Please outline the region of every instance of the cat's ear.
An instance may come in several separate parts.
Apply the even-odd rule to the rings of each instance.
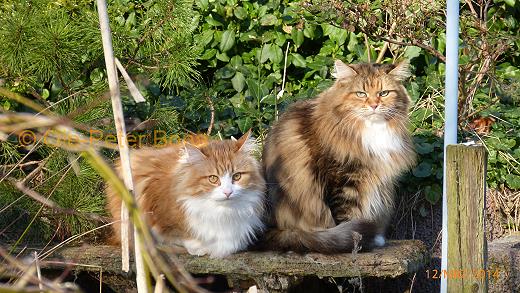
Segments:
[[[408,60],[404,60],[394,65],[396,66],[388,72],[388,75],[390,75],[396,80],[400,81],[404,81],[405,80],[411,76],[410,65]]]
[[[180,153],[180,157],[179,162],[184,163],[193,163],[206,159],[206,155],[197,147],[189,143],[185,143],[181,148]]]
[[[249,129],[246,133],[235,142],[236,144],[236,149],[237,153],[239,151],[247,153],[251,153],[253,151],[257,149],[257,145],[255,141],[251,136],[251,129]]]
[[[351,67],[340,60],[335,60],[334,71],[332,74],[336,79],[339,79],[351,77],[357,75],[357,72]]]

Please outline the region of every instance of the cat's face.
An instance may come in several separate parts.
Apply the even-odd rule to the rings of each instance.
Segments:
[[[260,171],[260,167],[258,163],[251,153],[256,146],[254,141],[249,138],[249,133],[235,141],[231,140],[217,141],[212,141],[206,145],[198,148],[192,145],[187,145],[182,148],[179,168],[183,168],[179,184],[185,189],[186,193],[195,197],[199,197],[227,204],[235,201],[248,200],[247,196],[253,192],[258,194],[263,192],[265,188],[265,183]]]
[[[406,116],[408,111],[410,100],[401,82],[409,76],[408,63],[403,62],[396,65],[362,64],[347,65],[337,59],[335,66],[335,72],[336,82],[333,87],[337,94],[333,97],[334,113],[344,118],[359,119],[368,121],[389,120],[398,116]]]

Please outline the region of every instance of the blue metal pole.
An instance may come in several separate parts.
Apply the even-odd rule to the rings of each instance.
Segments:
[[[457,144],[457,129],[458,107],[458,66],[459,32],[459,0],[447,0],[447,7],[446,47],[445,96],[445,118],[444,141],[444,165],[443,188],[442,211],[443,215],[442,222],[442,247],[441,276],[443,271],[447,271],[448,267],[447,257],[448,253],[448,233],[447,229],[448,225],[446,184],[446,148],[448,144]],[[447,293],[447,278],[441,278],[441,286],[440,293]]]

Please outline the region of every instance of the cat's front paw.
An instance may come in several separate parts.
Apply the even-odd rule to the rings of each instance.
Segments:
[[[208,252],[201,242],[199,240],[193,239],[189,239],[191,240],[184,240],[183,244],[189,254],[197,256],[202,256],[208,254]]]
[[[225,251],[213,251],[209,253],[209,257],[213,259],[218,258],[223,258],[233,253],[231,252]]]

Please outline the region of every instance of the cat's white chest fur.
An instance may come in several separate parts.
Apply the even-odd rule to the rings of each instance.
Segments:
[[[390,128],[385,120],[365,120],[365,126],[362,133],[362,143],[364,148],[370,153],[383,159],[389,159],[392,152],[400,151],[403,147],[403,142],[401,138]]]
[[[254,241],[256,232],[264,228],[259,207],[261,204],[261,192],[253,194],[244,194],[241,199],[237,199],[232,205],[224,205],[208,199],[195,197],[183,198],[181,201],[186,212],[186,221],[193,238],[184,240],[184,245],[190,254],[199,255],[203,255],[208,254],[212,257],[222,257],[244,249]]]

